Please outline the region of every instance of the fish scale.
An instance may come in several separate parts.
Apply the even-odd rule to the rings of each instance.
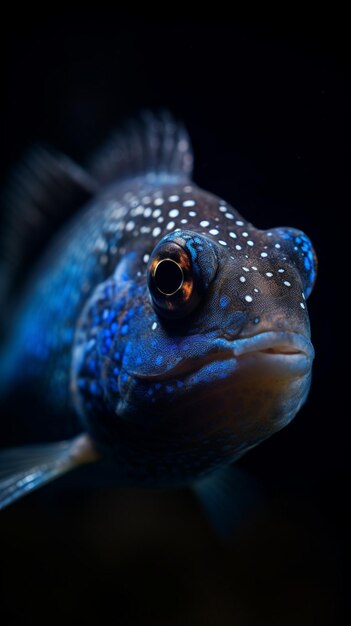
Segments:
[[[80,173],[79,168],[63,157],[47,158],[56,181],[68,176],[67,190],[83,184],[91,198],[82,207],[66,206],[62,225],[57,218],[40,255],[37,239],[35,253],[39,260],[27,275],[17,302],[13,329],[0,364],[2,395],[29,388],[48,411],[64,439],[67,420],[77,425],[71,447],[51,448],[52,467],[46,457],[46,467],[39,466],[39,477],[25,483],[7,481],[0,498],[6,504],[57,475],[82,463],[103,459],[108,460],[118,483],[143,486],[196,485],[231,462],[290,422],[306,398],[310,384],[313,355],[306,301],[315,281],[316,259],[310,240],[299,229],[283,227],[260,231],[243,218],[228,202],[198,187],[191,179],[192,155],[189,140],[183,127],[177,125],[167,113],[157,117],[147,114],[124,132],[115,134],[91,161],[90,172]],[[49,199],[48,176],[39,175],[32,169],[22,188],[36,188],[33,198],[39,197],[42,184]],[[28,457],[27,475],[37,462],[31,447],[17,450],[18,458]],[[40,213],[42,204],[34,202],[31,210]],[[12,204],[16,205],[16,192],[12,193]],[[60,178],[53,173],[60,166]]]

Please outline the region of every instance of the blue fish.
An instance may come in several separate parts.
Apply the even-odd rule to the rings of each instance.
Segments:
[[[146,113],[120,132],[115,133],[83,169],[66,157],[43,148],[35,148],[14,174],[7,197],[7,222],[4,239],[2,291],[12,306],[12,322],[0,361],[1,395],[16,398],[29,391],[33,400],[28,431],[42,412],[60,441],[3,449],[0,455],[0,509],[52,479],[84,463],[104,462],[119,485],[154,487],[191,485],[206,501],[207,485],[216,490],[216,481],[244,453],[288,424],[303,404],[309,391],[313,356],[306,300],[312,290],[316,273],[316,259],[310,239],[298,229],[287,227],[258,230],[225,201],[197,186],[191,179],[193,160],[189,138],[184,128],[167,113],[158,116]]]

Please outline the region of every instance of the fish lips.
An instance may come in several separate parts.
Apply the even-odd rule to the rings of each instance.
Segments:
[[[237,407],[245,394],[245,404],[249,395],[254,408],[254,396],[260,394],[261,399],[256,402],[263,403],[262,397],[283,398],[291,397],[292,407],[290,414],[294,415],[306,398],[310,383],[314,349],[309,339],[299,333],[267,331],[253,336],[232,340],[219,337],[210,340],[207,349],[198,358],[186,359],[167,370],[154,375],[139,374],[135,372],[126,372],[116,412],[123,419],[142,420],[144,415],[150,412],[155,418],[158,414],[163,415],[166,408],[169,417],[181,407],[183,411],[194,412],[198,406],[206,405],[210,413],[223,412],[220,406],[224,402],[223,397],[232,398]]]
[[[229,370],[235,370],[242,366],[246,366],[254,360],[264,368],[266,372],[276,372],[285,377],[303,377],[310,372],[314,356],[314,349],[309,339],[303,335],[298,333],[285,331],[279,332],[268,331],[252,336],[231,340],[218,337],[210,340],[207,349],[198,357],[184,360],[169,369],[159,373],[146,375],[133,372],[130,376],[138,380],[151,383],[166,383],[176,380],[191,382],[194,377],[199,381],[204,377],[208,383],[218,378],[223,379]]]

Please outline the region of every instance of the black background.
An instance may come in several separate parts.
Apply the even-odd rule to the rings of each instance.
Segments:
[[[349,496],[346,386],[343,382],[347,330],[347,269],[341,257],[347,247],[345,222],[349,101],[348,95],[346,31],[329,18],[288,20],[280,24],[225,20],[127,18],[101,12],[94,14],[60,14],[50,18],[18,15],[15,20],[3,21],[2,120],[1,175],[3,181],[23,151],[34,141],[43,140],[82,161],[123,117],[145,107],[165,106],[185,121],[194,143],[196,182],[228,200],[258,227],[289,225],[304,229],[313,241],[320,260],[319,278],[309,305],[316,356],[312,389],[307,403],[290,426],[241,460],[240,467],[260,481],[267,500],[225,546],[217,540],[197,503],[189,492],[150,492],[79,487],[64,479],[3,511],[0,521],[1,623],[34,624],[91,623],[175,625],[337,625],[346,619],[346,576],[344,551],[347,532],[346,512]]]

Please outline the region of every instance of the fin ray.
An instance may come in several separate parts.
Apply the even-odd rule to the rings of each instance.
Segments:
[[[4,508],[26,494],[82,464],[97,460],[98,456],[88,435],[81,435],[70,441],[62,442],[6,449],[0,452],[0,510]]]
[[[163,174],[174,175],[185,181],[190,179],[192,173],[193,159],[189,137],[184,127],[173,119],[169,112],[163,111],[156,115],[149,111],[144,111],[136,119],[125,124],[124,131],[117,131],[110,136],[100,149],[90,160],[88,168],[94,178],[103,184],[109,183],[131,177],[150,174],[157,175]]]
[[[96,181],[78,165],[64,155],[38,144],[28,151],[14,170],[2,195],[4,222],[1,229],[1,243],[0,250],[3,279],[6,280],[6,290],[1,295],[3,299],[25,278],[26,272],[46,246],[48,241],[58,229],[73,213],[94,196],[98,188]]]

